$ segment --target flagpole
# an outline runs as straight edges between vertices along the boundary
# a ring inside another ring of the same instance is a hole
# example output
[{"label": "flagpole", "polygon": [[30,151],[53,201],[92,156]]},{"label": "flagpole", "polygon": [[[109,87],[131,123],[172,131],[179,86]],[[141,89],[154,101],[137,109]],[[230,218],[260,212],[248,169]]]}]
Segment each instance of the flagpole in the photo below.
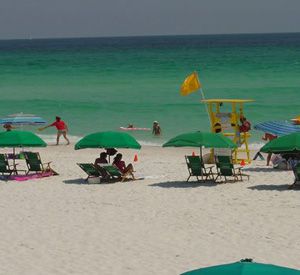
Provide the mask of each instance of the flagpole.
[{"label": "flagpole", "polygon": [[[211,119],[209,113],[207,104],[204,102],[206,111],[208,116],[209,122],[212,128],[211,122]],[[205,98],[202,88],[200,88],[200,92],[202,97],[202,100],[205,100]]]},{"label": "flagpole", "polygon": [[[208,116],[209,122],[211,128],[213,127],[210,116],[208,108],[207,103],[204,102],[206,111]],[[200,93],[203,101],[204,100],[205,100],[204,92],[203,91],[200,85]],[[214,153],[214,149],[210,149],[210,160],[214,159],[213,158]],[[198,73],[196,72],[197,79],[200,84],[200,82],[198,77]],[[200,148],[201,152],[201,157],[203,161],[202,154],[202,148]]]},{"label": "flagpole", "polygon": [[[205,108],[207,113],[210,124],[211,124],[211,121],[207,105],[208,104],[204,103],[205,104]],[[202,100],[206,100],[205,99],[204,93],[201,87],[199,89],[202,99]],[[198,75],[198,74],[195,70],[195,73],[197,77],[198,83],[200,83]]]}]

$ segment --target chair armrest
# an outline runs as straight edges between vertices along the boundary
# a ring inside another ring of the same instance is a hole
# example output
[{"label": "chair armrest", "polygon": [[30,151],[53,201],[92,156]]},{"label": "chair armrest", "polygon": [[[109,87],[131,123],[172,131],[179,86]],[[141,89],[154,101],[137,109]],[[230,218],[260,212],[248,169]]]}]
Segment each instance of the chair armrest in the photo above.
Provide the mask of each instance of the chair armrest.
[{"label": "chair armrest", "polygon": [[208,167],[204,167],[204,169],[203,169],[206,174],[210,174],[213,175],[213,170],[214,166],[210,166]]}]

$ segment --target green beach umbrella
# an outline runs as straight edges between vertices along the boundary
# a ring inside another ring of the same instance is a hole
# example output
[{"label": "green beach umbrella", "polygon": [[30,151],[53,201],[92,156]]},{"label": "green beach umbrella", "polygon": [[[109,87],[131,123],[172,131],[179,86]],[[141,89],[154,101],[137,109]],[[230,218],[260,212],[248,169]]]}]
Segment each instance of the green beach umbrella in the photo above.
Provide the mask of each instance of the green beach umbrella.
[{"label": "green beach umbrella", "polygon": [[299,152],[300,150],[300,133],[296,132],[291,134],[279,137],[275,139],[274,139],[263,146],[260,151],[262,152],[269,153],[275,153],[294,152]]},{"label": "green beach umbrella", "polygon": [[8,131],[0,133],[0,147],[14,147],[12,148],[19,147],[46,147],[47,145],[40,137],[35,134],[31,132],[25,131]]},{"label": "green beach umbrella", "polygon": [[255,263],[250,259],[246,259],[239,262],[227,264],[208,267],[186,272],[180,275],[267,275],[265,274],[272,275],[300,275],[300,270],[293,269],[285,267],[278,266],[270,264]]},{"label": "green beach umbrella", "polygon": [[221,134],[207,132],[203,132],[199,131],[197,132],[192,132],[179,135],[171,139],[167,142],[163,144],[163,147],[194,147],[219,148],[230,148],[232,149],[237,147],[237,146],[233,141]]},{"label": "green beach umbrella", "polygon": [[204,132],[198,131],[196,132],[191,132],[182,134],[175,137],[171,139],[167,142],[163,144],[163,147],[199,147],[200,149],[200,154],[202,158],[202,147],[211,148],[225,148],[232,149],[237,147],[237,145],[231,140],[223,135],[219,133]]},{"label": "green beach umbrella", "polygon": [[0,147],[12,147],[13,149],[13,162],[15,166],[15,148],[18,147],[46,147],[47,145],[40,137],[35,134],[31,132],[25,131],[8,131],[0,133]]},{"label": "green beach umbrella", "polygon": [[141,145],[137,142],[135,138],[130,135],[126,133],[113,131],[109,131],[105,132],[99,132],[91,134],[88,135],[84,137],[75,144],[75,150],[87,148],[125,148],[140,149]]}]

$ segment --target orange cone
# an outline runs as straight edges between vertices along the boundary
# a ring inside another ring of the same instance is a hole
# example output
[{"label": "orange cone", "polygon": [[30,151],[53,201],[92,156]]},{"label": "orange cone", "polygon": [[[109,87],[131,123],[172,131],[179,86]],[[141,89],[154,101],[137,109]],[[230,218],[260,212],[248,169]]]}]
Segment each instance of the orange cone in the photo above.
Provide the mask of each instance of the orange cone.
[{"label": "orange cone", "polygon": [[138,161],[138,157],[136,153],[134,156],[134,162],[137,162]]},{"label": "orange cone", "polygon": [[195,152],[193,150],[192,155],[193,156],[195,156]]},{"label": "orange cone", "polygon": [[242,159],[240,164],[241,166],[245,166],[246,164],[244,159]]}]

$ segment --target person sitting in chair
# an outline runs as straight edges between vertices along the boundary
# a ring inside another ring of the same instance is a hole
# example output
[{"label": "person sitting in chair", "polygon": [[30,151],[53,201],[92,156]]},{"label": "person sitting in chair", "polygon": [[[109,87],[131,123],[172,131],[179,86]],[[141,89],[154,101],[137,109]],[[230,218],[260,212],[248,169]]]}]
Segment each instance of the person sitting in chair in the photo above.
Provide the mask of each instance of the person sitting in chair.
[{"label": "person sitting in chair", "polygon": [[100,155],[100,157],[96,159],[94,163],[95,167],[97,167],[99,171],[100,171],[103,178],[109,178],[109,176],[107,172],[101,167],[101,164],[108,164],[107,157],[107,153],[105,152],[101,152]]},{"label": "person sitting in chair", "polygon": [[125,162],[122,159],[122,154],[118,153],[114,159],[113,164],[114,165],[116,166],[123,175],[128,173],[133,177],[131,178],[135,179],[133,172],[134,172],[133,165],[131,163],[126,166]]},{"label": "person sitting in chair", "polygon": [[100,157],[95,160],[94,165],[105,164],[107,164],[108,163],[107,158],[107,153],[105,152],[101,152],[100,155]]}]

